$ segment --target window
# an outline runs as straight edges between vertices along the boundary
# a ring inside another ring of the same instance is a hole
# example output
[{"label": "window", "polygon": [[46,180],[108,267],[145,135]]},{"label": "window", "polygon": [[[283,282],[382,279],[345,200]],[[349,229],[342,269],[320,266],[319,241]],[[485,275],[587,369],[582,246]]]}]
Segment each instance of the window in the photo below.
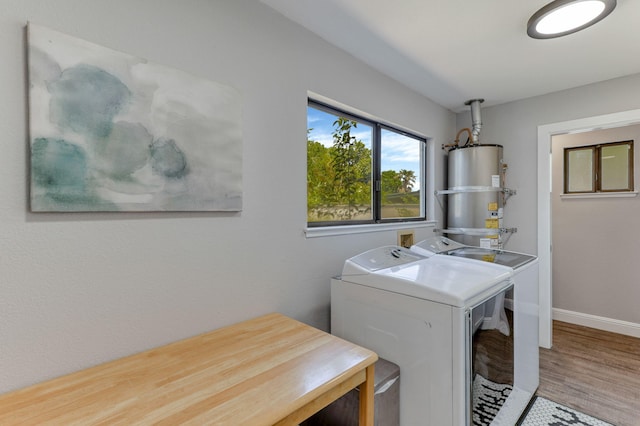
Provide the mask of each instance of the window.
[{"label": "window", "polygon": [[381,123],[351,114],[309,99],[307,114],[308,141],[307,146],[307,226],[321,226],[419,220],[425,220],[424,173],[426,140],[422,138]]},{"label": "window", "polygon": [[565,193],[626,192],[634,190],[633,162],[633,141],[623,141],[589,146],[565,148],[564,153],[564,169],[565,173],[564,188]]}]

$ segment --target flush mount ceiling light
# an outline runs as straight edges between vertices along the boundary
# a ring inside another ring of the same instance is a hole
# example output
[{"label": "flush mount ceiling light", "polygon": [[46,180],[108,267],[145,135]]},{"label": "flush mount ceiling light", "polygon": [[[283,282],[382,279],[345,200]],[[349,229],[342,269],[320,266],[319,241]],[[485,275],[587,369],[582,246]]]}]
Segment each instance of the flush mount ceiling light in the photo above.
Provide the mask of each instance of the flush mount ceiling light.
[{"label": "flush mount ceiling light", "polygon": [[570,34],[579,31],[588,27],[603,19],[613,11],[616,6],[616,0],[556,0],[546,5],[535,13],[529,20],[527,26],[527,33],[530,37],[540,39],[554,38]]}]

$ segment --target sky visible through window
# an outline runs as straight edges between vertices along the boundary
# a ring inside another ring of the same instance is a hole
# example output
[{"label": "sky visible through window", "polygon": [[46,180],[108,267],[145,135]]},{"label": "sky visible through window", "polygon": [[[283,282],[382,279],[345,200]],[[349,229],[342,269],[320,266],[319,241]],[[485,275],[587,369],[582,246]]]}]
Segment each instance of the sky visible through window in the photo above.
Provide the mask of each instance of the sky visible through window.
[{"label": "sky visible through window", "polygon": [[[381,170],[412,170],[416,177],[421,176],[419,168],[420,164],[420,144],[416,139],[410,138],[398,133],[383,129],[382,136],[383,151],[381,158]],[[333,124],[336,119],[335,115],[308,106],[307,113],[307,127],[311,129],[308,136],[310,140],[317,141],[328,147],[333,146],[333,138],[332,134],[334,130]],[[371,127],[363,123],[359,123],[352,135],[364,143],[367,148],[371,149],[372,133]],[[420,190],[420,179],[416,179],[412,190]]]}]

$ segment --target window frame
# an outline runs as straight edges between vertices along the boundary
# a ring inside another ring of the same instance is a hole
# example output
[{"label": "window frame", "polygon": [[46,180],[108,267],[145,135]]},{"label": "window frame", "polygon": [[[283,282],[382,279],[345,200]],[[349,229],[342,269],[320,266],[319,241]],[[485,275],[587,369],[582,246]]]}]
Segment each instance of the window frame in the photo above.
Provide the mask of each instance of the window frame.
[{"label": "window frame", "polygon": [[[625,140],[623,141],[601,143],[590,145],[571,147],[564,148],[564,161],[563,165],[564,169],[564,183],[563,181],[564,194],[570,195],[573,194],[600,194],[615,193],[634,192],[635,188],[634,171],[634,140]],[[627,188],[602,189],[602,149],[608,147],[617,146],[624,145],[629,147],[627,162]],[[591,182],[591,190],[587,190],[573,191],[569,189],[570,176],[571,174],[569,157],[570,153],[578,150],[590,150],[592,158]]]},{"label": "window frame", "polygon": [[[372,139],[371,143],[372,159],[372,169],[371,200],[372,218],[367,220],[321,221],[311,222],[307,221],[307,228],[336,227],[345,227],[376,224],[395,224],[400,223],[427,222],[426,188],[427,184],[427,144],[428,138],[399,128],[379,120],[366,117],[309,97],[306,106],[340,117],[362,123],[372,128]],[[382,144],[381,137],[382,129],[396,133],[416,140],[421,143],[420,150],[420,165],[421,171],[420,192],[420,216],[416,217],[396,218],[382,218],[381,166],[382,160],[381,154]]]}]

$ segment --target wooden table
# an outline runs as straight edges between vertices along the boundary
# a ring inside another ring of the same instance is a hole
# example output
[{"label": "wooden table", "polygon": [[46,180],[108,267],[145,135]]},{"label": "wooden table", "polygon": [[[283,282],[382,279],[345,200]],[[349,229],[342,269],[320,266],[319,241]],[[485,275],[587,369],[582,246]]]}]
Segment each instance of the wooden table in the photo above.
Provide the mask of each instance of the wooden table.
[{"label": "wooden table", "polygon": [[373,368],[378,356],[373,352],[279,314],[267,315],[74,373],[0,396],[0,425],[129,425],[136,424],[249,426],[254,425],[295,425],[355,387],[360,386],[360,426],[373,426]]}]

